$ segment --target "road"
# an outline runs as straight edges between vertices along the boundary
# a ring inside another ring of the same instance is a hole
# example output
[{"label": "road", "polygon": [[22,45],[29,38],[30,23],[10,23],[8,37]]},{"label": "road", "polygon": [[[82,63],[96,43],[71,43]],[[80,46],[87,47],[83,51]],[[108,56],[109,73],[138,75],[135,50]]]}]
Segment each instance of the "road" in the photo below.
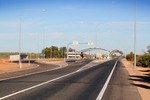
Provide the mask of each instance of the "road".
[{"label": "road", "polygon": [[[1,81],[0,82],[0,99],[9,100],[96,100],[98,96],[102,93],[102,100],[141,100],[141,98],[135,86],[131,85],[132,81],[128,79],[128,73],[119,59],[114,59],[103,63],[99,63],[99,64],[86,69],[86,68],[82,69],[86,63],[78,65],[79,62],[74,62],[78,64],[71,65],[67,67],[51,71],[44,72],[32,75],[25,76],[17,78]],[[108,85],[105,84],[112,71],[113,68],[115,70],[114,71],[111,77]],[[103,93],[102,91],[105,86],[106,85],[106,88]],[[87,61],[87,63],[91,61]]]}]

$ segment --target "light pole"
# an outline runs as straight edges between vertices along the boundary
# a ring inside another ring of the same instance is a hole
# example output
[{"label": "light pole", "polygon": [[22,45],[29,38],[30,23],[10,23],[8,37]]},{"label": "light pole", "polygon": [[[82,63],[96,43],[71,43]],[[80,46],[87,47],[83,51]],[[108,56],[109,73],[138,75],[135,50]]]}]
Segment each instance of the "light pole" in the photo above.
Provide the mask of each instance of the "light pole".
[{"label": "light pole", "polygon": [[136,0],[135,1],[135,25],[134,38],[134,68],[136,68]]},{"label": "light pole", "polygon": [[45,60],[45,49],[44,51],[45,48],[45,28],[43,26],[43,50],[44,50],[43,60]]},{"label": "light pole", "polygon": [[37,32],[37,60],[39,60],[39,34]]},{"label": "light pole", "polygon": [[43,60],[45,60],[45,31],[45,27],[41,25],[38,26],[41,28],[42,28],[43,36],[43,48],[44,52],[41,53],[44,53],[43,56]]},{"label": "light pole", "polygon": [[[29,65],[30,65],[31,59],[31,45],[30,47],[30,51],[29,55],[30,55],[29,61]],[[28,34],[30,35],[31,38],[32,36],[32,34]]]},{"label": "light pole", "polygon": [[97,37],[98,27],[98,23],[96,26],[96,61],[97,59]]},{"label": "light pole", "polygon": [[51,47],[51,59],[52,57],[52,45]]},{"label": "light pole", "polygon": [[[21,54],[21,22],[22,16],[24,11],[38,11],[40,10],[30,9],[25,9],[21,11],[20,17],[20,21],[19,34],[19,60],[20,70],[22,68],[21,61],[21,56],[20,58]],[[43,11],[43,12],[47,10],[41,10],[39,11]]]}]

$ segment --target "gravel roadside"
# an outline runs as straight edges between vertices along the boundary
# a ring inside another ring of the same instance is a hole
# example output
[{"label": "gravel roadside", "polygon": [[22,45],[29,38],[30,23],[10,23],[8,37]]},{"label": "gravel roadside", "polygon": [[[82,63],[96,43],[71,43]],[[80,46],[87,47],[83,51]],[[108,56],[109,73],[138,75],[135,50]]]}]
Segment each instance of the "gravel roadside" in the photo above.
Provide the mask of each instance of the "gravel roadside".
[{"label": "gravel roadside", "polygon": [[122,61],[125,66],[125,67],[128,71],[130,76],[130,79],[128,79],[133,81],[133,84],[132,85],[136,86],[141,96],[142,100],[150,100],[150,69],[148,68],[138,67],[135,69],[133,65],[128,61],[125,59],[122,60]]}]

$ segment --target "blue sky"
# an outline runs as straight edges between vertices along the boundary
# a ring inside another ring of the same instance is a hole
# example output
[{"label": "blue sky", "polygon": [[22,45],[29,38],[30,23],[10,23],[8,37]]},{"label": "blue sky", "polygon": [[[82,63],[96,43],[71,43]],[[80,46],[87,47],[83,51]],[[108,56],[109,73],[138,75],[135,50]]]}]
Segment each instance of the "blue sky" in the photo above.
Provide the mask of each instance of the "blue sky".
[{"label": "blue sky", "polygon": [[[70,46],[70,47],[78,49],[78,50],[91,47],[95,47],[96,35],[96,30],[95,25],[98,24],[98,33],[97,37],[98,43],[98,47],[100,47],[109,50],[119,49],[125,53],[129,53],[129,52],[134,50],[133,45],[134,47],[134,31],[135,9],[135,0],[0,0],[0,43],[1,45],[0,52],[18,52],[19,44],[19,28],[20,16],[21,12],[25,9],[34,9],[31,11],[24,11],[22,15],[22,52],[37,52],[38,44],[40,51],[43,47],[43,26],[45,30],[45,47],[50,47],[51,45],[55,45],[59,47],[66,46],[69,42],[76,41],[82,42],[93,41],[95,45],[91,46],[86,45]],[[140,54],[147,50],[146,46],[150,45],[150,38],[149,40],[150,34],[150,0],[137,0],[137,53]],[[42,8],[46,10],[46,12],[41,12]]]}]

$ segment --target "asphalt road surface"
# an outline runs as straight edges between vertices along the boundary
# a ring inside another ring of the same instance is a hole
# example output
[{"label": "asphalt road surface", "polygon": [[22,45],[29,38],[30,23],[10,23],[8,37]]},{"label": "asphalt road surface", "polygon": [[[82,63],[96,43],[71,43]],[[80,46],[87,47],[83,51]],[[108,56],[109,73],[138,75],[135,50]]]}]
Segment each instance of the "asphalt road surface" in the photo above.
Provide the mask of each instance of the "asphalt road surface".
[{"label": "asphalt road surface", "polygon": [[[96,100],[100,93],[101,95],[102,93],[102,100],[141,100],[141,98],[135,86],[132,85],[132,81],[128,79],[128,73],[121,62],[117,59],[113,59],[113,60],[108,61],[97,65],[92,67],[92,66],[86,69],[86,68],[82,70],[83,65],[78,65],[78,64],[71,66],[51,71],[39,73],[38,74],[30,75],[18,78],[1,81],[0,82],[0,100],[4,99],[5,100]],[[108,79],[108,78],[114,68],[114,72],[113,72],[109,82],[107,86],[106,83]],[[105,86],[106,85],[106,89],[102,91]],[[87,63],[89,62],[91,61],[87,61]],[[74,63],[78,63],[80,62],[76,62]],[[77,70],[82,69],[79,71]]]}]

